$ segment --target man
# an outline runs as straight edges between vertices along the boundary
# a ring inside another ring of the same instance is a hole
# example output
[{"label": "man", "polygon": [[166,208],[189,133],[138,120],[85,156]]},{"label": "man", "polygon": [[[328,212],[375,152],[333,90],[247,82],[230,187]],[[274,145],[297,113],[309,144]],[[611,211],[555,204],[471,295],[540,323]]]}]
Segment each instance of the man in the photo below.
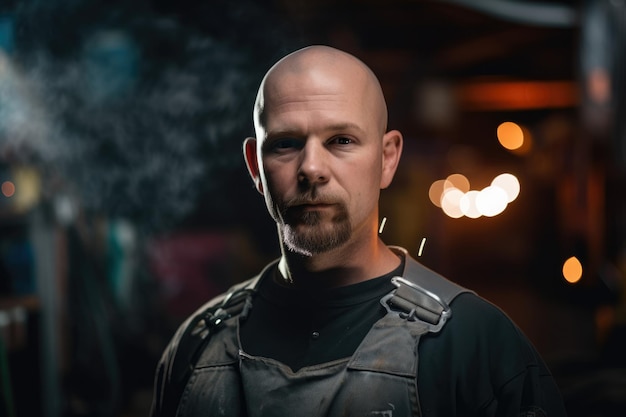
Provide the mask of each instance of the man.
[{"label": "man", "polygon": [[311,46],[288,55],[270,69],[261,83],[254,108],[255,136],[244,142],[244,157],[251,176],[277,226],[283,255],[255,278],[205,306],[182,326],[163,356],[157,374],[153,415],[204,416],[492,416],[560,416],[565,414],[559,391],[540,357],[519,329],[496,307],[418,264],[403,249],[386,246],[378,236],[378,202],[380,190],[390,186],[402,152],[402,133],[387,129],[387,111],[381,87],[372,71],[357,58],[328,46]]}]

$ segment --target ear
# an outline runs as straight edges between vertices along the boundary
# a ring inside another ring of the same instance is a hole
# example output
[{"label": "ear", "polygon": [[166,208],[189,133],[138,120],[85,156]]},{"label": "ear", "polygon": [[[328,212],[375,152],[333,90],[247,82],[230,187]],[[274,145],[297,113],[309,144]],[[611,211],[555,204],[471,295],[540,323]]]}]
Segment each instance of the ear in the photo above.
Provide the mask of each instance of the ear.
[{"label": "ear", "polygon": [[262,194],[264,193],[260,175],[260,171],[258,163],[258,157],[257,153],[256,138],[249,137],[245,139],[243,146],[244,159],[249,173],[252,179],[257,190]]},{"label": "ear", "polygon": [[387,188],[391,183],[395,174],[400,158],[402,152],[403,142],[402,134],[396,130],[391,130],[383,135],[382,152],[382,171],[380,187],[382,189]]}]

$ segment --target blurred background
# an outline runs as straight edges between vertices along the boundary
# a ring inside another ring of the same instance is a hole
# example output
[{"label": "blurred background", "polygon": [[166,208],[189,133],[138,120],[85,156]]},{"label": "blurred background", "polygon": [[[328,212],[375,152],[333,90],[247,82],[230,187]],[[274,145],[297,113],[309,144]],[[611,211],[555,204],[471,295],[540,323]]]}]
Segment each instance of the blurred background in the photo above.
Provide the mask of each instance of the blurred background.
[{"label": "blurred background", "polygon": [[279,253],[274,226],[245,170],[241,153],[242,138],[253,134],[251,112],[257,85],[271,64],[288,52],[309,44],[328,44],[356,54],[378,74],[388,101],[391,127],[403,131],[406,147],[394,184],[381,195],[382,240],[405,247],[420,261],[500,306],[517,322],[549,364],[561,388],[571,416],[623,416],[626,409],[626,84],[626,1],[439,0],[238,0],[1,0],[0,17],[0,416],[147,416],[155,366],[169,338],[184,318],[212,296],[249,277]]}]

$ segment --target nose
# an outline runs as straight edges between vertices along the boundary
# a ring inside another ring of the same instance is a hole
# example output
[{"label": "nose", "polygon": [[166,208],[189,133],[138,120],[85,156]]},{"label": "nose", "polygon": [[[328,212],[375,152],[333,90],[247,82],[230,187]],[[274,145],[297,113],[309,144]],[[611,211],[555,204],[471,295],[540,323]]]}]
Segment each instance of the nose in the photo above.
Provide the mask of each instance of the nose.
[{"label": "nose", "polygon": [[308,140],[303,148],[301,152],[301,159],[298,171],[298,182],[305,185],[309,185],[325,183],[329,180],[328,159],[327,152],[323,144],[313,140]]}]

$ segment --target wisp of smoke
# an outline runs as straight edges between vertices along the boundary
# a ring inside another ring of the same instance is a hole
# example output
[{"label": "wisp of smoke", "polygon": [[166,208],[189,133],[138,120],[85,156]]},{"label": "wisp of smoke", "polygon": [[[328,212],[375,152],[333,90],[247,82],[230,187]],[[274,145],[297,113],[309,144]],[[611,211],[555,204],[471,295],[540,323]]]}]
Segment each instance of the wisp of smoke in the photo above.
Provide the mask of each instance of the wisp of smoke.
[{"label": "wisp of smoke", "polygon": [[[48,43],[34,35],[22,40],[23,50],[18,47],[13,57],[2,57],[0,64],[0,148],[10,151],[13,159],[28,159],[42,165],[45,172],[57,174],[78,196],[85,209],[115,217],[123,217],[150,228],[168,227],[191,213],[202,195],[220,192],[231,172],[243,172],[240,142],[250,131],[250,116],[255,87],[267,66],[258,60],[259,51],[253,44],[237,44],[205,31],[183,25],[175,18],[146,13],[140,18],[126,10],[98,14],[99,1],[76,1],[70,2],[26,2],[16,13],[16,27],[34,28],[38,19],[42,22],[42,37],[48,34],[46,22],[57,16],[56,30],[66,32],[64,49],[59,34]],[[92,10],[85,22],[73,18],[86,10]],[[229,18],[239,18],[244,15],[231,12]],[[215,206],[228,203],[215,198]]]}]

